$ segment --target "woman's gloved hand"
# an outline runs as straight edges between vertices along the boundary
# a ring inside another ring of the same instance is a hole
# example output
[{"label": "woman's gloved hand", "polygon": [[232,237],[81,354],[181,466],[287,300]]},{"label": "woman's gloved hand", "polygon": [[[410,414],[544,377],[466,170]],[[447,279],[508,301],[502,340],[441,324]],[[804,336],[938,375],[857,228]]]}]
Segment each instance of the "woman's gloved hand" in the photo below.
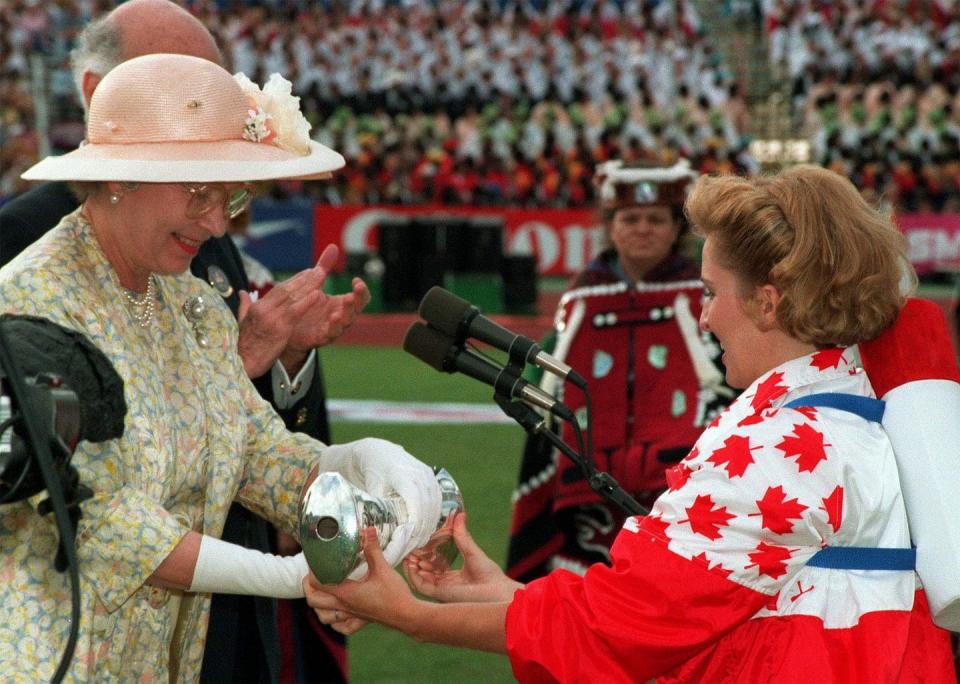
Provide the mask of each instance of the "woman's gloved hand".
[{"label": "woman's gloved hand", "polygon": [[[412,551],[424,545],[436,529],[441,514],[441,491],[432,468],[415,458],[399,445],[378,438],[366,438],[354,442],[329,446],[324,452],[319,465],[321,471],[337,472],[352,484],[374,496],[383,498],[394,497],[401,499],[407,518],[402,517],[383,553],[390,566],[395,566]],[[366,562],[362,564],[349,576],[354,579],[365,576],[367,569]]]}]

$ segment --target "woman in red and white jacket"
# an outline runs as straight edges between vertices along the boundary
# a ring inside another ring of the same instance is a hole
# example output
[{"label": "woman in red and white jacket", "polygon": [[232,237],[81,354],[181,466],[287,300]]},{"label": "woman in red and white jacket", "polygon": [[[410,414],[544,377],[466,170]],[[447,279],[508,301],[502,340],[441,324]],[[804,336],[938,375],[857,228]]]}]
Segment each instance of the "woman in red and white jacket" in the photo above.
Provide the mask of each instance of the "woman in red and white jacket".
[{"label": "woman in red and white jacket", "polygon": [[308,590],[308,600],[322,618],[350,632],[365,618],[396,628],[418,639],[507,653],[520,681],[744,681],[954,681],[948,632],[935,626],[916,572],[905,506],[892,444],[879,422],[883,409],[851,346],[875,338],[893,323],[905,301],[902,291],[906,261],[903,239],[890,222],[867,205],[848,181],[828,171],[806,165],[770,178],[701,177],[686,203],[687,216],[705,240],[702,275],[708,293],[699,324],[719,339],[729,385],[745,388],[740,397],[704,431],[689,455],[668,473],[668,488],[646,518],[628,518],[611,551],[612,567],[596,564],[582,578],[560,569],[525,586],[510,582],[470,539],[461,519],[455,533],[466,560],[462,571],[435,572],[429,564],[410,557],[405,568],[414,588],[447,603],[429,603],[415,599],[381,558],[372,536],[365,550],[372,571],[364,581]]}]

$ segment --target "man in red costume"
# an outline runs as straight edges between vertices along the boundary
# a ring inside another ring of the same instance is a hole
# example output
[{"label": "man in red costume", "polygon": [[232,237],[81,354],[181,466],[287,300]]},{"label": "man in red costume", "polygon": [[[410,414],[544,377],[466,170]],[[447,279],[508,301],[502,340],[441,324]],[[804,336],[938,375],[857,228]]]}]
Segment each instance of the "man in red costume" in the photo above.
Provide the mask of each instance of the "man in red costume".
[{"label": "man in red costume", "polygon": [[[556,317],[555,354],[586,378],[592,400],[593,440],[596,467],[607,472],[647,510],[667,486],[664,471],[687,454],[703,428],[734,394],[715,365],[719,350],[711,336],[696,329],[704,292],[697,265],[687,254],[687,225],[681,209],[690,181],[696,177],[684,160],[669,167],[625,167],[618,160],[600,165],[595,176],[608,246],[575,277],[571,289],[563,296]],[[530,580],[560,566],[581,574],[594,562],[609,562],[609,547],[626,518],[624,513],[592,491],[579,468],[540,438],[528,439],[514,510],[507,573],[518,580]],[[544,388],[558,395],[578,416],[582,427],[586,425],[585,400],[579,391],[564,392],[548,375]],[[577,445],[569,424],[561,427],[562,438],[574,449]]]}]

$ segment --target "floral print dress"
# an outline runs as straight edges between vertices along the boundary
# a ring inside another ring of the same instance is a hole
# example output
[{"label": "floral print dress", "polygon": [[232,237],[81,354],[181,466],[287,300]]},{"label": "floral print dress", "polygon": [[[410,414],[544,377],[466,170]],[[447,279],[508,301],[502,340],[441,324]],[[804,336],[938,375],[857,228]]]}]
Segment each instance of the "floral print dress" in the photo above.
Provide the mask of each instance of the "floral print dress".
[{"label": "floral print dress", "polygon": [[[205,283],[189,274],[157,277],[159,298],[155,316],[147,327],[140,327],[85,217],[78,211],[0,271],[0,312],[41,316],[84,334],[108,356],[123,379],[127,411],[123,437],[103,443],[80,442],[71,461],[94,496],[83,503],[77,535],[82,607],[79,638],[68,678],[78,681],[194,681],[199,677],[210,597],[152,587],[144,583],[189,530],[219,537],[230,503],[235,499],[286,531],[294,531],[298,496],[307,473],[323,452],[324,445],[301,434],[290,433],[247,378],[236,350],[237,324],[227,308]],[[53,569],[58,537],[52,517],[36,513],[43,493],[27,501],[0,506],[0,669],[5,679],[37,681],[51,677],[66,644],[70,625],[70,588],[68,576]],[[209,306],[197,328],[182,311],[183,303],[202,295]],[[204,348],[198,343],[201,331],[210,343]]]}]

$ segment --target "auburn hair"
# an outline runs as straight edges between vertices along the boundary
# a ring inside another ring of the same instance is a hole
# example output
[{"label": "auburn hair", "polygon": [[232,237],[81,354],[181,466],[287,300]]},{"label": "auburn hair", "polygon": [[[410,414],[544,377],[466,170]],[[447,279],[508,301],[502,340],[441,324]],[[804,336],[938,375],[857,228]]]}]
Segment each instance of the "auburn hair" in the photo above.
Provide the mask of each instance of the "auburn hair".
[{"label": "auburn hair", "polygon": [[847,179],[831,171],[810,165],[799,165],[777,174],[749,179],[730,176],[701,177],[694,185],[684,209],[695,233],[710,239],[720,265],[736,274],[742,299],[749,302],[757,287],[771,283],[782,294],[776,311],[780,329],[801,341],[821,347],[836,345],[846,346],[872,339],[893,322],[917,281],[907,256],[906,241],[889,216],[870,206]]}]

